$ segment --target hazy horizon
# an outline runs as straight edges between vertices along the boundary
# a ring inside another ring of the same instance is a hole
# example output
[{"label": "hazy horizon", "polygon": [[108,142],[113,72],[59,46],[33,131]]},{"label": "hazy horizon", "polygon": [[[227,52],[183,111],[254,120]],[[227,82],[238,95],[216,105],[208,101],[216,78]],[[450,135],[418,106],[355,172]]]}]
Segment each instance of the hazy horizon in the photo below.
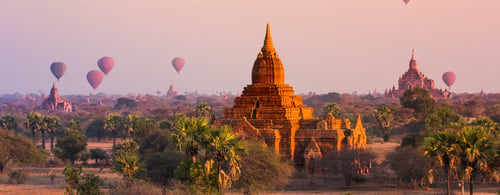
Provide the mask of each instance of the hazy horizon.
[{"label": "hazy horizon", "polygon": [[[458,77],[451,92],[500,92],[499,88],[495,86],[500,80],[496,75],[500,70],[500,59],[497,54],[500,43],[500,1],[488,0],[473,2],[465,0],[452,0],[432,1],[412,0],[406,5],[400,0],[367,1],[357,0],[320,1],[306,2],[295,0],[215,1],[165,1],[155,0],[143,1],[121,0],[100,1],[96,0],[80,1],[48,0],[41,1],[25,0],[0,2],[0,65],[2,69],[0,94],[13,93],[36,93],[40,90],[48,94],[54,80],[62,95],[98,93],[115,94],[156,94],[156,90],[165,93],[171,84],[182,94],[186,91],[212,94],[221,91],[241,92],[244,86],[251,83],[251,69],[264,40],[266,23],[270,22],[274,45],[284,65],[286,83],[294,87],[296,94],[315,92],[319,94],[329,92],[350,93],[354,91],[365,94],[375,89],[382,94],[387,87],[397,86],[397,80],[408,68],[411,52],[414,47],[419,70],[435,81],[437,88],[446,88],[440,76],[447,71],[454,71]],[[86,72],[97,68],[97,60],[104,56],[112,56],[117,63],[95,93],[86,81]],[[50,64],[56,61],[66,62],[68,70],[58,83],[50,71]],[[170,62],[176,57],[182,57],[187,61],[180,75],[175,71]]]}]

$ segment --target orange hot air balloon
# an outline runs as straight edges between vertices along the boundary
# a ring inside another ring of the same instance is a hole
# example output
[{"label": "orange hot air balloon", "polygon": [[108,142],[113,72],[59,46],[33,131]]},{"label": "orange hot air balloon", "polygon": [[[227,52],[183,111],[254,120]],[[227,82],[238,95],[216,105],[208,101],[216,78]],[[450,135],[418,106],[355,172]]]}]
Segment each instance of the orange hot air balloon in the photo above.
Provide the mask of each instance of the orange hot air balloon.
[{"label": "orange hot air balloon", "polygon": [[103,80],[104,75],[103,74],[101,71],[97,70],[92,70],[87,73],[87,79],[89,83],[94,90],[95,91],[99,85],[100,85]]},{"label": "orange hot air balloon", "polygon": [[172,62],[173,67],[174,67],[178,74],[179,74],[183,67],[184,67],[185,61],[183,58],[177,57],[173,59]]},{"label": "orange hot air balloon", "polygon": [[442,76],[442,78],[444,82],[449,88],[453,85],[456,80],[456,76],[455,73],[451,72],[445,72]]},{"label": "orange hot air balloon", "polygon": [[105,75],[109,75],[108,74],[112,69],[114,67],[115,63],[113,59],[114,58],[109,57],[105,56],[107,57],[103,57],[98,60],[98,66]]},{"label": "orange hot air balloon", "polygon": [[63,76],[66,71],[67,67],[63,62],[53,62],[50,67],[51,71],[53,74],[57,79],[58,80]]},{"label": "orange hot air balloon", "polygon": [[403,0],[403,2],[407,5],[408,4],[410,0]]}]

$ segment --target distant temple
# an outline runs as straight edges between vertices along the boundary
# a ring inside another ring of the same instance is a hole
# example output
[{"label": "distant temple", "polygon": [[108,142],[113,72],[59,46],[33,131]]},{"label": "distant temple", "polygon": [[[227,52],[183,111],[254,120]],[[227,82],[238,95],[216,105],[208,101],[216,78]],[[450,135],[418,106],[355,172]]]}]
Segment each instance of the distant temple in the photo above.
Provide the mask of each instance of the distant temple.
[{"label": "distant temple", "polygon": [[58,93],[58,89],[56,87],[54,82],[53,85],[53,86],[50,92],[50,93],[49,97],[45,100],[44,100],[42,104],[42,108],[48,110],[55,111],[72,112],[74,109],[74,105],[73,107],[72,103],[66,101],[62,98],[60,97]]},{"label": "distant temple", "polygon": [[301,96],[295,96],[293,88],[284,82],[284,70],[283,65],[273,45],[269,25],[268,23],[264,44],[254,63],[252,71],[252,83],[244,88],[241,97],[236,97],[234,107],[225,109],[223,119],[215,121],[215,125],[230,125],[236,133],[243,137],[264,140],[267,145],[274,148],[287,156],[297,164],[306,166],[312,160],[316,160],[326,153],[338,150],[342,147],[364,148],[366,144],[365,130],[359,115],[353,127],[348,119],[336,119],[331,113],[321,119],[313,119],[313,108],[303,106]]},{"label": "distant temple", "polygon": [[177,96],[178,94],[178,92],[174,90],[173,85],[170,85],[169,90],[167,92],[167,96]]},{"label": "distant temple", "polygon": [[409,64],[409,69],[399,78],[398,83],[398,88],[396,89],[394,85],[391,89],[386,90],[385,95],[387,97],[399,98],[403,96],[404,92],[408,89],[418,88],[422,88],[429,91],[432,97],[436,99],[443,99],[447,98],[449,94],[447,90],[443,91],[442,89],[436,89],[435,86],[434,80],[425,77],[423,73],[418,70],[417,63],[414,52],[412,49],[412,55]]}]

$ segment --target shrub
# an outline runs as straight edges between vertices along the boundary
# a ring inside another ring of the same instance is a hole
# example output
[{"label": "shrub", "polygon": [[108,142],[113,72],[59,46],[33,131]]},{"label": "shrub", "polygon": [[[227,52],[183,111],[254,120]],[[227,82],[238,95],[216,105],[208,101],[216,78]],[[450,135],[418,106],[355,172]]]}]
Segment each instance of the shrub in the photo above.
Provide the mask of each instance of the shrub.
[{"label": "shrub", "polygon": [[98,175],[92,174],[85,174],[80,178],[84,180],[79,182],[77,187],[76,188],[78,194],[89,194],[96,195],[101,194],[100,189],[100,187],[104,185],[104,181],[101,179],[100,179]]},{"label": "shrub", "polygon": [[23,184],[25,179],[27,175],[24,171],[20,170],[15,170],[11,172],[10,172],[8,176],[9,177],[8,182],[8,184],[14,184],[14,180],[15,182],[16,180],[17,184]]}]

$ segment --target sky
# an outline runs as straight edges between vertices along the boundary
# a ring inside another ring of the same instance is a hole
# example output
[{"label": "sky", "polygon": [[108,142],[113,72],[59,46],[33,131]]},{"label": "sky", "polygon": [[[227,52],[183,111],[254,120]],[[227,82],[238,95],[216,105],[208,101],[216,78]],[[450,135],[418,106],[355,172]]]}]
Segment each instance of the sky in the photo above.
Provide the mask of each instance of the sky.
[{"label": "sky", "polygon": [[[241,93],[243,87],[251,83],[251,72],[254,61],[263,44],[266,24],[270,22],[274,45],[284,65],[285,73],[285,82],[293,86],[297,94],[313,92],[367,93],[376,89],[379,93],[397,84],[398,78],[407,70],[412,48],[414,49],[419,69],[426,76],[435,80],[436,88],[446,88],[441,76],[445,71],[456,72],[457,78],[451,90],[458,93],[464,92],[475,93],[481,90],[491,93],[499,93],[500,51],[500,1],[496,0],[412,0],[406,5],[400,0],[317,0],[313,1],[293,0],[184,0],[180,1],[166,0],[42,0],[0,0],[0,93],[48,93],[54,81],[62,95],[92,93],[125,94],[133,93],[154,94],[158,91],[165,93],[171,84],[181,93],[196,91],[200,93],[212,94],[223,91]],[[97,60],[104,56],[111,56],[116,61],[114,67],[95,92],[86,81],[87,72],[97,68]],[[66,73],[58,82],[50,71],[50,63],[60,60],[68,65]],[[170,62],[176,57],[183,57],[187,62],[179,75]]]}]

